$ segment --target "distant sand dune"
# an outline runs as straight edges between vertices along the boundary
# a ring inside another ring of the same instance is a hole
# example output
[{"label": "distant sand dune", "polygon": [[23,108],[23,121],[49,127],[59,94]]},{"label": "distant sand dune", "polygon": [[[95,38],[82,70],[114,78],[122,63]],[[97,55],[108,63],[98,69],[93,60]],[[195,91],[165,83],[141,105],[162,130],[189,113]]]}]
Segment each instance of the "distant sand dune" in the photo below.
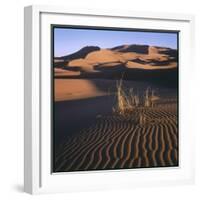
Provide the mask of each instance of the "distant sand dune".
[{"label": "distant sand dune", "polygon": [[177,63],[176,62],[172,62],[166,66],[158,66],[160,65],[156,66],[153,66],[149,64],[141,64],[136,62],[128,61],[128,64],[127,62],[126,67],[130,68],[143,69],[149,70],[164,69],[172,69],[176,67],[177,65]]},{"label": "distant sand dune", "polygon": [[74,71],[66,70],[59,68],[54,68],[54,76],[58,77],[67,76],[75,76],[80,75],[80,71]]},{"label": "distant sand dune", "polygon": [[[69,77],[73,76],[76,77],[80,75],[83,76],[88,75],[96,75],[100,72],[102,67],[105,69],[111,70],[112,69],[114,73],[119,66],[123,66],[124,70],[129,69],[154,70],[173,69],[177,67],[177,50],[163,47],[159,47],[144,45],[122,45],[109,49],[101,49],[97,47],[85,47],[81,49],[73,54],[65,56],[59,58],[55,58],[54,67],[63,69],[67,71],[66,74],[64,71],[59,73],[55,72],[55,77]],[[77,73],[81,73],[78,75]]]},{"label": "distant sand dune", "polygon": [[[177,118],[177,108],[176,103],[164,103],[160,103],[157,107],[147,109],[145,108],[137,109],[134,114],[125,118],[118,115],[104,116],[98,116],[96,122],[88,128],[83,130],[77,136],[68,136],[65,141],[57,150],[55,158],[55,169],[57,172],[66,171],[75,171],[109,169],[134,168],[145,167],[178,166],[178,141]],[[139,125],[136,121],[139,113],[143,113],[147,120],[145,124]]]}]

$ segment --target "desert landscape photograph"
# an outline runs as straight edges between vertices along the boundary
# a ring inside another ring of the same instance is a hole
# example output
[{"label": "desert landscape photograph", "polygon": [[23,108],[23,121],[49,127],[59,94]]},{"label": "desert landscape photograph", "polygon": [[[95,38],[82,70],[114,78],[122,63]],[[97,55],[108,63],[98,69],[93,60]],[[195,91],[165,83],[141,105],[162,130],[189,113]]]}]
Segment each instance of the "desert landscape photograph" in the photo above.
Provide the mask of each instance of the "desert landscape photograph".
[{"label": "desert landscape photograph", "polygon": [[125,28],[113,28],[64,26],[54,25],[52,29],[52,100],[52,172],[70,172],[100,170],[117,170],[166,167],[179,167],[179,142],[178,119],[178,70],[178,49],[179,33],[172,31],[131,29]]}]

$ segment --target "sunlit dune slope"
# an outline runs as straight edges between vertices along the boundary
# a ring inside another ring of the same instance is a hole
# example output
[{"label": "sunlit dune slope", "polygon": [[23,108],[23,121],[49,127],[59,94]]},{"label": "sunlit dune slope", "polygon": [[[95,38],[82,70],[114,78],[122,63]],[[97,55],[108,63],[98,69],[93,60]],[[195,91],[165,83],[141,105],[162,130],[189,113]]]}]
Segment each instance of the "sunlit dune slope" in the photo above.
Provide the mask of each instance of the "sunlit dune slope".
[{"label": "sunlit dune slope", "polygon": [[[124,68],[135,69],[153,70],[160,69],[169,69],[177,67],[177,50],[163,47],[159,47],[143,45],[122,45],[120,46],[109,49],[101,49],[97,47],[84,47],[79,51],[75,53],[68,56],[64,56],[57,59],[56,57],[54,66],[58,68],[62,68],[64,70],[73,71],[70,75],[76,74],[77,76],[77,72],[82,73],[89,73],[98,72],[100,68],[105,70],[111,67],[114,71],[116,67],[120,65],[124,67]],[[56,72],[56,76],[61,75]],[[62,73],[68,75],[64,71]]]}]

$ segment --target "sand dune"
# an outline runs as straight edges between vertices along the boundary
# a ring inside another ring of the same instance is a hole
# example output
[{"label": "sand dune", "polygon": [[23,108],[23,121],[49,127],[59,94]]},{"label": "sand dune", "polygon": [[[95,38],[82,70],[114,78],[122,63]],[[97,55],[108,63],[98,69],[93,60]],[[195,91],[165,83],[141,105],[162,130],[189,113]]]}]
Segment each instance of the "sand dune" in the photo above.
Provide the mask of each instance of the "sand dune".
[{"label": "sand dune", "polygon": [[117,53],[107,49],[104,49],[94,52],[91,53],[86,56],[86,61],[88,61],[88,62],[96,64],[97,63],[103,63],[120,62],[125,62],[121,56],[121,54]]},{"label": "sand dune", "polygon": [[73,60],[68,63],[68,67],[72,68],[71,69],[75,68],[79,68],[79,71],[84,72],[89,72],[87,73],[91,72],[95,72],[93,65],[86,60],[84,59],[76,59],[74,60]]},{"label": "sand dune", "polygon": [[165,69],[174,69],[177,65],[177,63],[176,62],[172,62],[166,66],[162,66],[156,65],[158,66],[153,66],[149,64],[142,64],[135,62],[133,62],[129,61],[126,65],[127,68],[136,69],[142,69],[149,70],[153,70],[162,69],[160,68]]},{"label": "sand dune", "polygon": [[101,96],[106,94],[107,93],[103,92],[96,87],[90,80],[78,79],[55,79],[54,84],[55,92],[55,96],[54,100],[56,101],[71,100],[78,99],[82,99],[92,97]]},{"label": "sand dune", "polygon": [[[178,166],[178,142],[177,119],[177,109],[176,102],[172,103],[174,99],[168,101],[162,102],[155,108],[142,108],[135,110],[134,115],[128,116],[125,118],[118,115],[98,116],[96,122],[86,129],[81,131],[78,135],[66,138],[66,141],[57,149],[55,163],[55,168],[56,172],[63,171],[90,170],[107,169],[135,168],[142,167],[147,167]],[[137,116],[142,113],[147,118],[145,125],[139,125],[137,121],[139,117]]]},{"label": "sand dune", "polygon": [[131,44],[129,45],[124,44],[126,45],[115,46],[117,47],[111,48],[111,50],[118,52],[134,52],[140,54],[148,54],[149,46],[147,45]]},{"label": "sand dune", "polygon": [[76,71],[66,70],[59,68],[54,68],[54,76],[58,78],[60,77],[67,76],[75,76],[80,75],[80,71]]},{"label": "sand dune", "polygon": [[100,48],[96,46],[86,46],[81,49],[73,53],[68,55],[55,58],[58,61],[70,61],[70,60],[83,58],[87,56],[87,54],[91,53],[91,52],[100,50]]},{"label": "sand dune", "polygon": [[[55,58],[54,67],[63,68],[69,71],[79,71],[81,75],[87,73],[89,74],[98,72],[98,66],[108,68],[113,67],[113,74],[115,71],[115,66],[120,65],[124,67],[124,71],[127,68],[131,69],[134,68],[146,70],[166,69],[177,68],[177,50],[172,49],[168,48],[151,46],[145,45],[122,45],[120,46],[109,49],[102,49],[95,47],[84,47],[79,51],[73,54],[59,58]],[[60,59],[62,62],[57,61]],[[68,76],[67,72],[65,75]]]}]

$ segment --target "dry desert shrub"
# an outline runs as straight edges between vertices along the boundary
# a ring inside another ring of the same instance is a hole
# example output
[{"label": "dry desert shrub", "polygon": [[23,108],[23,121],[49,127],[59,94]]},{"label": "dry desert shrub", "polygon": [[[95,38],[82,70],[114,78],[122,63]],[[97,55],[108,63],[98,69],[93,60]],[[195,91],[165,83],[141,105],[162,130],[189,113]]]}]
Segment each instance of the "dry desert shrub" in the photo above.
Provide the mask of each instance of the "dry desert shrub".
[{"label": "dry desert shrub", "polygon": [[116,94],[117,100],[117,104],[113,109],[114,112],[120,114],[120,115],[124,115],[128,113],[133,112],[136,107],[139,107],[140,101],[139,95],[135,94],[132,88],[127,92],[123,88],[122,83],[122,79],[120,79],[117,83],[117,90]]},{"label": "dry desert shrub", "polygon": [[116,86],[117,90],[116,95],[117,102],[115,107],[113,107],[113,112],[125,117],[126,116],[132,114],[134,114],[137,109],[137,113],[138,119],[139,124],[143,124],[146,123],[146,117],[142,111],[144,109],[146,109],[151,108],[156,106],[156,102],[160,99],[160,97],[155,95],[155,91],[149,87],[144,91],[144,94],[139,96],[136,92],[134,92],[133,88],[129,89],[128,91],[124,89],[123,84],[123,78],[122,78],[117,82]]},{"label": "dry desert shrub", "polygon": [[154,107],[154,106],[156,102],[157,101],[161,98],[160,97],[155,95],[155,91],[149,87],[148,87],[145,92],[144,99],[144,107]]}]

